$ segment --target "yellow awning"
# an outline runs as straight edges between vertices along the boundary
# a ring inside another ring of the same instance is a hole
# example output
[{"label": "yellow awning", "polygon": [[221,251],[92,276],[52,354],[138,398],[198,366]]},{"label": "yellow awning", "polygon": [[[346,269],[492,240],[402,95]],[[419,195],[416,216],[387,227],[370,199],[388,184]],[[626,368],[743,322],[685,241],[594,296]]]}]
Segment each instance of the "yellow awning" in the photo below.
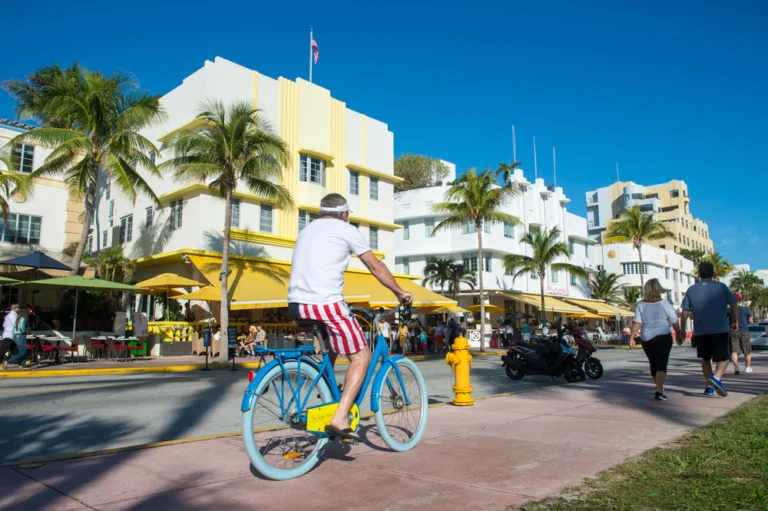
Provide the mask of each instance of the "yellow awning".
[{"label": "yellow awning", "polygon": [[570,298],[564,298],[568,302],[589,310],[602,316],[608,316],[612,317],[619,316],[624,316],[626,317],[633,316],[635,314],[629,311],[612,305],[606,302],[599,300],[594,300]]},{"label": "yellow awning", "polygon": [[606,319],[602,316],[594,313],[588,312],[582,313],[574,313],[565,315],[567,318],[580,319]]},{"label": "yellow awning", "polygon": [[[231,290],[231,310],[238,310],[287,307],[287,291],[290,274],[290,264],[240,259],[231,259],[229,266],[231,273],[227,282]],[[345,274],[344,298],[348,303],[373,307],[394,307],[398,305],[395,296],[377,281],[371,274],[348,270]],[[404,290],[412,292],[414,296],[414,306],[455,306],[456,302],[422,287],[407,278],[396,277],[397,282]],[[221,270],[221,257],[190,255],[192,262],[219,292],[221,288],[218,278]]]},{"label": "yellow awning", "polygon": [[[586,310],[574,305],[553,297],[545,295],[545,310],[548,312],[571,313],[583,313],[587,312]],[[505,297],[540,308],[541,306],[541,296],[539,295],[526,293],[502,293]]]}]

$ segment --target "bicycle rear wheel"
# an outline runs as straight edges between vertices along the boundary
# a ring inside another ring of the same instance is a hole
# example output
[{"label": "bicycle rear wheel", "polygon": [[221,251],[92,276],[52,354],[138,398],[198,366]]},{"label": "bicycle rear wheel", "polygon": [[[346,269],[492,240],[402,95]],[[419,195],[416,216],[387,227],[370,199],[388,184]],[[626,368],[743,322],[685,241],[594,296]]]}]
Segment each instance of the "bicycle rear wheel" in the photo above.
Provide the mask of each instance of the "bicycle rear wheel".
[{"label": "bicycle rear wheel", "polygon": [[[278,365],[269,371],[257,386],[250,409],[243,413],[242,422],[243,439],[246,451],[253,466],[265,477],[275,480],[285,480],[301,476],[311,470],[317,462],[322,449],[329,439],[306,431],[306,411],[309,407],[332,402],[333,397],[325,378],[320,378],[314,388],[312,385],[318,375],[317,369],[306,363],[302,363],[300,370],[297,360],[284,363],[285,373]],[[299,395],[302,403],[306,400],[301,417],[297,411],[299,405],[295,402],[291,388]]]},{"label": "bicycle rear wheel", "polygon": [[402,357],[395,362],[402,379],[402,386],[394,369],[388,364],[382,370],[386,371],[377,392],[380,397],[380,404],[379,409],[375,414],[376,423],[381,437],[390,448],[396,451],[406,451],[412,449],[420,440],[426,427],[428,407],[428,396],[425,382],[415,363]]}]

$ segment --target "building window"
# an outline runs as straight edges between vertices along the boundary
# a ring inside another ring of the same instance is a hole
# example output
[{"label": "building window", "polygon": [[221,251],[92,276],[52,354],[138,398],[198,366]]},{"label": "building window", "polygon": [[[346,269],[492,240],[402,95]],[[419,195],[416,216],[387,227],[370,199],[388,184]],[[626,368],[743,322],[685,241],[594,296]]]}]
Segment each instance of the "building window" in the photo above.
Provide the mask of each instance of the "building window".
[{"label": "building window", "polygon": [[370,191],[369,196],[371,200],[378,200],[379,197],[378,178],[373,177],[369,177],[369,187]]},{"label": "building window", "polygon": [[350,182],[350,187],[349,191],[351,195],[359,195],[359,191],[360,175],[358,172],[349,170],[349,174]]},{"label": "building window", "polygon": [[484,271],[487,272],[492,272],[492,254],[488,253],[483,253],[483,263]]},{"label": "building window", "polygon": [[132,241],[132,237],[133,215],[128,215],[120,219],[119,238],[119,245]]},{"label": "building window", "polygon": [[477,253],[468,253],[463,255],[463,264],[469,271],[474,272],[478,272],[478,268]]},{"label": "building window", "polygon": [[536,280],[538,280],[538,276],[536,272],[531,272],[531,279]]},{"label": "building window", "polygon": [[559,283],[559,272],[556,270],[552,270],[551,275],[551,279],[552,283]]},{"label": "building window", "polygon": [[[636,275],[640,273],[640,267],[639,263],[622,263],[623,274],[628,275]],[[649,274],[649,267],[647,263],[643,263],[643,274]]]},{"label": "building window", "polygon": [[471,221],[467,221],[462,224],[462,234],[468,234],[477,233],[477,227],[475,223]]},{"label": "building window", "polygon": [[372,226],[370,227],[369,228],[369,243],[372,250],[378,250],[379,246],[378,241],[378,228]]},{"label": "building window", "polygon": [[570,255],[574,255],[575,253],[575,244],[574,240],[569,240],[569,251]]},{"label": "building window", "polygon": [[307,155],[301,155],[300,160],[300,181],[305,182],[310,182],[324,186],[325,182],[325,161],[321,159],[311,157]]},{"label": "building window", "polygon": [[597,265],[597,268],[598,272],[600,271],[604,271],[604,265]]},{"label": "building window", "polygon": [[231,227],[240,228],[240,208],[241,204],[240,199],[234,198],[232,200],[231,220],[231,224],[230,222]]},{"label": "building window", "polygon": [[484,232],[487,233],[491,233],[491,226],[490,222],[486,221],[484,221]]},{"label": "building window", "polygon": [[675,294],[675,303],[679,303],[679,292],[676,291]]},{"label": "building window", "polygon": [[577,277],[575,274],[571,273],[570,276],[570,284],[572,285],[576,285],[577,281]]},{"label": "building window", "polygon": [[[298,231],[301,232],[310,222],[319,218],[319,214],[310,213],[306,211],[300,210],[298,218]],[[356,227],[357,227],[357,224],[350,224]]]},{"label": "building window", "polygon": [[85,249],[88,254],[92,253],[93,251],[92,247],[93,237],[91,236],[90,235],[87,239],[86,249]]},{"label": "building window", "polygon": [[147,227],[151,227],[153,223],[153,215],[154,211],[153,207],[147,207],[145,210],[145,226]]},{"label": "building window", "polygon": [[273,209],[271,205],[261,205],[260,212],[260,232],[271,233],[273,232]]},{"label": "building window", "polygon": [[110,200],[109,205],[109,210],[108,217],[110,218],[114,217],[114,200]]},{"label": "building window", "polygon": [[407,275],[410,274],[410,268],[409,259],[407,258],[403,258],[402,261],[403,273]]},{"label": "building window", "polygon": [[110,201],[111,197],[111,178],[107,178],[105,185],[105,199]]},{"label": "building window", "polygon": [[676,270],[673,270],[673,281],[676,281],[678,277],[678,270],[674,269]]},{"label": "building window", "polygon": [[107,247],[108,243],[108,232],[109,231],[105,230],[103,231],[102,232],[102,242],[101,247],[102,249]]},{"label": "building window", "polygon": [[403,228],[402,232],[403,240],[409,240],[410,238],[410,231],[409,222],[404,220],[403,224]]},{"label": "building window", "polygon": [[34,152],[35,146],[26,144],[16,144],[13,148],[13,162],[18,170],[22,172],[29,173],[33,172],[34,160]]},{"label": "building window", "polygon": [[40,245],[41,221],[41,217],[8,213],[5,223],[0,215],[0,232],[2,241],[9,243],[36,245]]},{"label": "building window", "polygon": [[667,281],[670,277],[670,269],[667,267],[665,267],[665,279],[667,279]]},{"label": "building window", "polygon": [[683,279],[684,275],[683,272],[680,272],[679,277],[680,275],[680,283],[683,283]]},{"label": "building window", "polygon": [[648,275],[649,273],[649,267],[648,263],[643,263],[643,274]]},{"label": "building window", "polygon": [[171,230],[177,230],[182,227],[183,209],[183,199],[181,198],[176,200],[171,201],[171,224],[170,226]]},{"label": "building window", "polygon": [[686,281],[689,286],[691,283],[691,277],[690,275],[686,275]]},{"label": "building window", "polygon": [[504,222],[504,236],[505,238],[514,239],[514,225],[510,223],[506,222]]},{"label": "building window", "polygon": [[426,218],[424,224],[425,222],[425,237],[434,237],[435,222],[435,218]]},{"label": "building window", "polygon": [[666,297],[668,302],[672,303],[672,295],[670,290],[667,290],[666,293]]}]

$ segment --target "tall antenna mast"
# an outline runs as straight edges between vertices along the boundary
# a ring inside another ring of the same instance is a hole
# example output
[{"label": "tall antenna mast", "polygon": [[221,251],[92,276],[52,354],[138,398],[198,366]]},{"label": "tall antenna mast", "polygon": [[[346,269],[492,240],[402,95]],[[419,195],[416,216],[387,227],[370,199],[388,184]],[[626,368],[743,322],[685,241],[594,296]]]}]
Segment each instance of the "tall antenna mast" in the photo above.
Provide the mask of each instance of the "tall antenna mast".
[{"label": "tall antenna mast", "polygon": [[513,158],[513,163],[515,163],[518,161],[516,157],[516,140],[515,127],[516,126],[512,125],[512,138]]},{"label": "tall antenna mast", "polygon": [[537,167],[536,143],[535,136],[533,138],[534,162],[535,181],[538,178]]},{"label": "tall antenna mast", "polygon": [[556,189],[556,153],[554,145],[553,148],[553,161],[554,181],[554,186]]}]

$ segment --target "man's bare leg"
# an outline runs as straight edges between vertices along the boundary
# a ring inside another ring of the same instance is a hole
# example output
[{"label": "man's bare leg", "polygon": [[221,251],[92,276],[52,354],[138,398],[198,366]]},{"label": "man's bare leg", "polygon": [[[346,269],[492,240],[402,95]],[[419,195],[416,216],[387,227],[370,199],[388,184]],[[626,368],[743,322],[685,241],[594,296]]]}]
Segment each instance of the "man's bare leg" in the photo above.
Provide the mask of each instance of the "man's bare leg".
[{"label": "man's bare leg", "polygon": [[724,360],[726,361],[721,361],[716,363],[715,373],[715,377],[719,380],[721,380],[729,364],[729,360]]},{"label": "man's bare leg", "polygon": [[707,383],[707,386],[710,386],[708,380],[713,374],[712,368],[712,364],[710,360],[703,360],[703,358],[701,362],[702,368],[702,370],[704,378]]},{"label": "man's bare leg", "polygon": [[738,366],[738,352],[732,352],[732,363],[735,365],[733,366]]},{"label": "man's bare leg", "polygon": [[330,425],[340,430],[350,428],[349,418],[348,415],[354,400],[364,381],[365,375],[369,365],[371,356],[370,349],[366,346],[362,351],[348,356],[350,363],[345,376],[342,395],[339,405],[336,412],[331,420]]},{"label": "man's bare leg", "polygon": [[747,354],[746,356],[745,354],[745,364],[747,368],[750,368],[751,366],[751,358],[752,358],[751,354]]}]

